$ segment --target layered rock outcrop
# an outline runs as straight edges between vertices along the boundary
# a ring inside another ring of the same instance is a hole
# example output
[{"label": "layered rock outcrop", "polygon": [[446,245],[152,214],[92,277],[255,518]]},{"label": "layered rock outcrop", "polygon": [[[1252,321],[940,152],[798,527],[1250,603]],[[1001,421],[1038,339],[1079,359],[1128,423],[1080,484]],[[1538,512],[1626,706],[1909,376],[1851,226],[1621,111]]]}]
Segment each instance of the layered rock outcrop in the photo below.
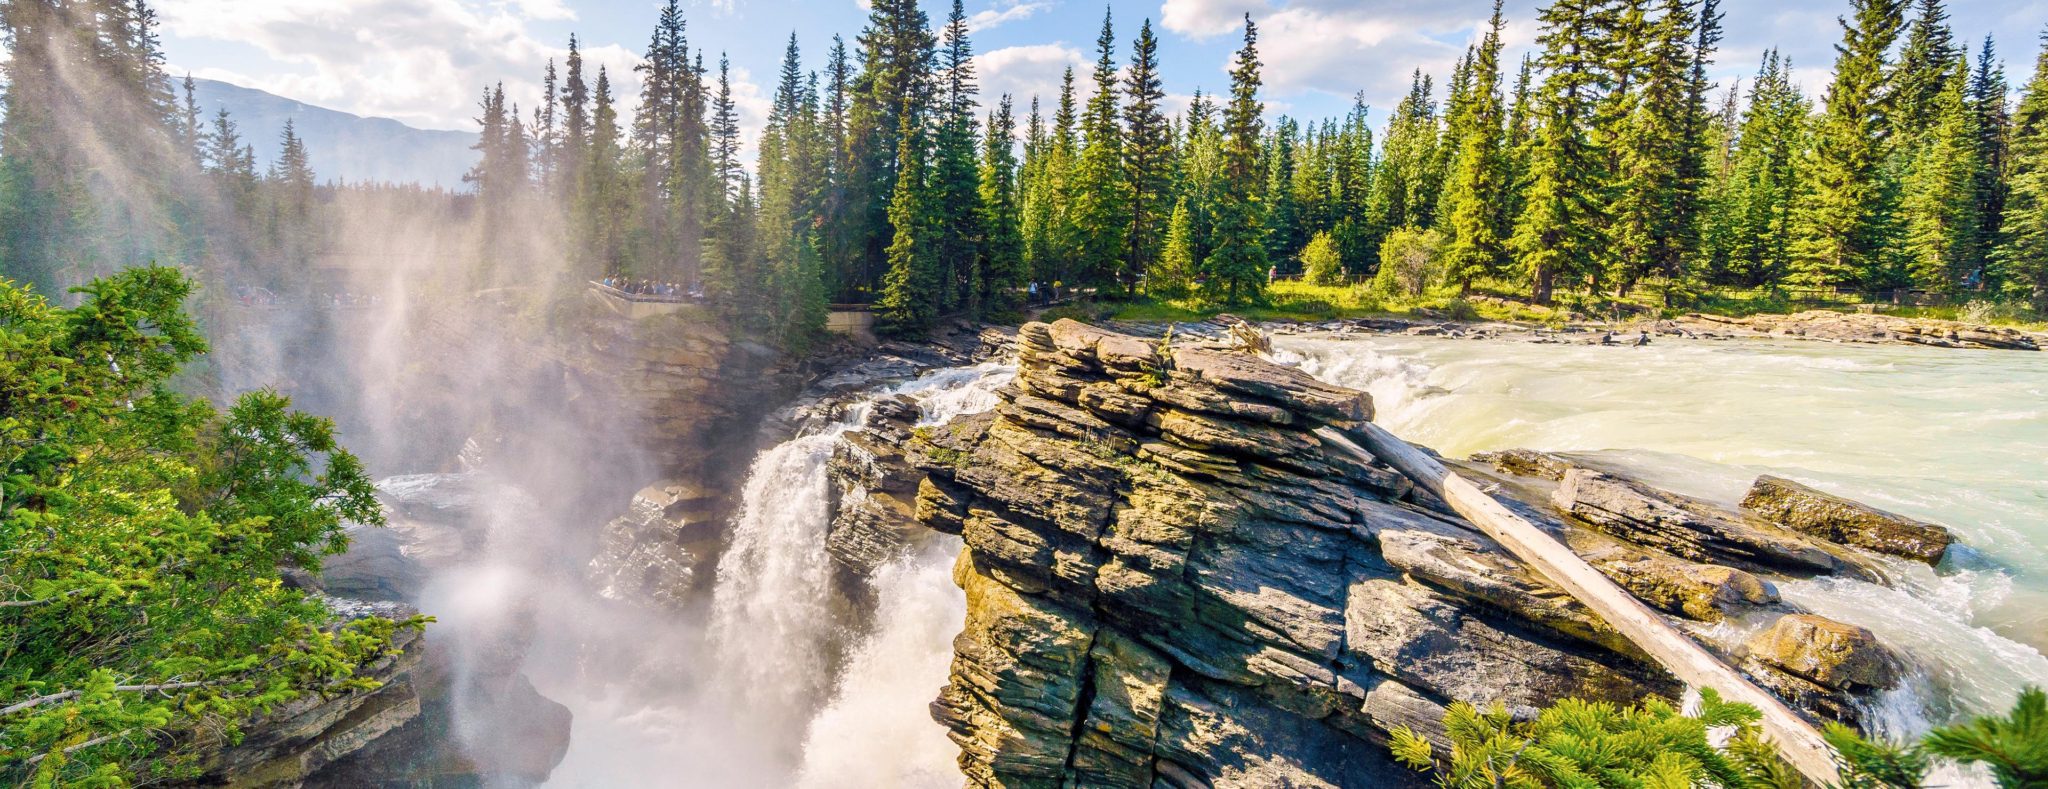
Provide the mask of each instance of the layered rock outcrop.
[{"label": "layered rock outcrop", "polygon": [[[1400,725],[1439,737],[1441,713],[1450,702],[1500,703],[1521,714],[1568,696],[1627,702],[1651,694],[1675,697],[1683,688],[1585,609],[1389,469],[1336,451],[1312,431],[1371,418],[1368,397],[1220,346],[1171,347],[1064,321],[1026,325],[1019,334],[1019,375],[994,412],[918,433],[906,447],[906,460],[927,474],[917,490],[916,515],[926,526],[964,538],[954,580],[967,592],[969,613],[954,648],[953,674],[931,709],[961,748],[960,766],[974,786],[1396,786],[1417,780],[1386,758],[1385,734]],[[1714,640],[1715,621],[1795,615],[1761,576],[1714,562],[1715,554],[1677,555],[1564,520],[1536,494],[1514,505],[1749,671],[1814,694],[1791,699],[1817,715],[1854,719],[1856,695],[1888,676],[1869,667],[1892,659],[1879,644],[1843,637],[1822,671],[1809,654],[1772,654]],[[1829,551],[1786,531],[1783,555],[1830,557]],[[1823,573],[1833,566],[1816,558],[1802,569]]]}]

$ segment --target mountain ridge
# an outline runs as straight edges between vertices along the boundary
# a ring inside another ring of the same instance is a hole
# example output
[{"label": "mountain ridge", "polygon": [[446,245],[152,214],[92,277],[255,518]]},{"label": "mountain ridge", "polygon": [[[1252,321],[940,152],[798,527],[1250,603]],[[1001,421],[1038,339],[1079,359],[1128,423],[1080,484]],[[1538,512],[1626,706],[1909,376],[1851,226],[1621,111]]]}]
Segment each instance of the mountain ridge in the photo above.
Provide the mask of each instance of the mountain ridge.
[{"label": "mountain ridge", "polygon": [[464,188],[463,177],[479,156],[472,148],[478,136],[473,132],[419,129],[389,118],[360,116],[221,81],[194,78],[194,95],[208,124],[217,111],[225,107],[246,144],[252,146],[260,164],[266,165],[277,157],[283,125],[289,118],[308,149],[314,169],[321,181],[410,183],[458,190]]}]

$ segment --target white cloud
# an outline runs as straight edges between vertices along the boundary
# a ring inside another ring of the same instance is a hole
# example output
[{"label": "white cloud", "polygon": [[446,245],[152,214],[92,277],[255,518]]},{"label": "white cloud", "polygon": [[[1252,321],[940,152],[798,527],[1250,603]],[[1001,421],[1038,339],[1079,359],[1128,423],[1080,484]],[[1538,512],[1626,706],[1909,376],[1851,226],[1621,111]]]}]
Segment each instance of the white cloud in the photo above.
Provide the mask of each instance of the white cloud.
[{"label": "white cloud", "polygon": [[561,0],[508,0],[508,5],[516,10],[524,17],[537,20],[573,20],[577,18],[575,13]]},{"label": "white cloud", "polygon": [[[1397,0],[1367,4],[1334,0],[1296,0],[1279,5],[1261,0],[1165,0],[1161,19],[1170,30],[1199,39],[1214,39],[1242,32],[1244,14],[1249,12],[1259,28],[1258,45],[1269,115],[1280,112],[1274,99],[1313,91],[1347,99],[1362,91],[1370,103],[1383,106],[1406,92],[1411,72],[1418,67],[1443,81],[1469,38],[1477,40],[1489,11],[1479,3],[1443,3],[1430,0]],[[1506,39],[1533,38],[1533,27],[1510,27]],[[1225,72],[1232,64],[1228,57],[1216,67]]]},{"label": "white cloud", "polygon": [[[388,117],[427,128],[471,129],[477,93],[486,85],[504,81],[508,94],[528,108],[538,99],[540,71],[547,58],[563,59],[565,42],[544,43],[532,36],[527,23],[573,13],[558,0],[514,0],[510,2],[477,2],[473,0],[167,0],[158,7],[167,31],[180,38],[234,42],[258,48],[272,61],[261,73],[239,74],[218,67],[194,71],[310,103],[364,115]],[[584,51],[593,82],[598,65],[610,69],[618,95],[630,95],[637,87],[636,54],[618,46],[600,46]]]},{"label": "white cloud", "polygon": [[[1168,30],[1193,39],[1231,41],[1243,32],[1243,17],[1248,11],[1260,32],[1260,56],[1268,116],[1286,112],[1289,99],[1315,92],[1347,102],[1361,92],[1372,107],[1390,107],[1409,89],[1409,76],[1418,69],[1438,79],[1438,100],[1444,99],[1444,82],[1466,46],[1483,38],[1491,4],[1474,0],[1453,3],[1436,0],[1385,0],[1369,3],[1338,0],[1165,0],[1160,16]],[[1511,73],[1536,37],[1534,0],[1510,0],[1503,36],[1503,72]],[[1217,63],[1213,91],[1226,86],[1221,78],[1233,65],[1233,55]]]},{"label": "white cloud", "polygon": [[1247,12],[1258,18],[1271,11],[1271,6],[1263,0],[1165,0],[1161,9],[1161,23],[1168,30],[1201,40],[1217,37],[1241,29],[1243,17]]},{"label": "white cloud", "polygon": [[971,32],[979,32],[999,26],[1006,23],[1025,19],[1052,7],[1052,0],[998,0],[990,7],[967,16],[966,23]]},{"label": "white cloud", "polygon": [[1077,91],[1087,93],[1086,77],[1090,61],[1080,50],[1064,43],[1052,43],[1001,48],[974,57],[975,71],[980,83],[983,104],[991,106],[1005,94],[1012,95],[1020,118],[1026,111],[1033,96],[1039,97],[1045,112],[1049,114],[1056,105],[1063,71],[1070,66],[1077,70]]}]

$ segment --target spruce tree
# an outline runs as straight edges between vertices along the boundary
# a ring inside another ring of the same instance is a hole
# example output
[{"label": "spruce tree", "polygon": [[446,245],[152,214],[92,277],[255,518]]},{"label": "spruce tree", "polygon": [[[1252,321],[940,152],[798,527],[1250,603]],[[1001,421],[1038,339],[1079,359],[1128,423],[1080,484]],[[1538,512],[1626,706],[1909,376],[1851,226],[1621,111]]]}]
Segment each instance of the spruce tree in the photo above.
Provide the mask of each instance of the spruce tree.
[{"label": "spruce tree", "polygon": [[1505,202],[1509,173],[1505,154],[1503,98],[1500,89],[1499,57],[1503,24],[1501,0],[1496,0],[1487,33],[1476,51],[1469,69],[1471,82],[1468,98],[1460,109],[1462,137],[1451,142],[1461,147],[1457,168],[1446,191],[1451,197],[1447,219],[1451,238],[1444,253],[1446,270],[1462,291],[1469,291],[1474,280],[1500,272],[1504,264]]},{"label": "spruce tree", "polygon": [[827,308],[818,229],[822,218],[817,197],[824,186],[826,154],[819,146],[815,106],[802,69],[797,38],[791,34],[768,118],[758,144],[758,249],[764,268],[765,328],[779,336],[785,349],[802,349],[825,328]]},{"label": "spruce tree", "polygon": [[1150,278],[1151,291],[1157,295],[1170,298],[1186,295],[1199,275],[1200,260],[1188,204],[1189,199],[1184,196],[1178,199],[1169,220],[1167,233],[1159,264]]},{"label": "spruce tree", "polygon": [[1165,97],[1157,57],[1157,43],[1149,19],[1143,23],[1133,47],[1130,66],[1124,85],[1128,102],[1124,107],[1126,181],[1130,185],[1129,226],[1124,253],[1127,269],[1135,277],[1148,277],[1157,263],[1173,201],[1173,139],[1162,105]]},{"label": "spruce tree", "polygon": [[1431,80],[1418,70],[1412,74],[1410,91],[1397,107],[1389,121],[1380,158],[1374,171],[1373,190],[1367,208],[1369,228],[1366,244],[1376,254],[1380,242],[1395,229],[1425,226],[1431,221],[1430,209],[1436,204],[1436,191],[1430,181],[1430,170],[1438,141],[1438,124],[1433,100]]},{"label": "spruce tree", "polygon": [[985,289],[978,245],[981,240],[980,194],[974,69],[966,19],[960,0],[955,0],[942,35],[939,64],[943,95],[939,103],[932,178],[933,208],[940,214],[934,218],[940,281],[936,308],[941,315],[959,312],[978,317]]},{"label": "spruce tree", "polygon": [[938,319],[939,290],[943,288],[932,220],[936,214],[926,176],[926,136],[917,113],[903,113],[898,136],[901,166],[888,208],[888,219],[895,232],[887,250],[889,267],[884,279],[881,297],[875,306],[884,329],[901,335],[926,330]]},{"label": "spruce tree", "polygon": [[1258,97],[1260,63],[1256,48],[1256,26],[1246,13],[1243,47],[1237,52],[1231,72],[1231,99],[1225,112],[1222,165],[1214,209],[1214,247],[1202,264],[1202,272],[1206,279],[1205,290],[1210,298],[1231,304],[1262,300],[1269,269],[1265,248],[1259,160],[1263,105]]},{"label": "spruce tree", "polygon": [[1791,271],[1795,213],[1806,163],[1811,105],[1792,81],[1791,65],[1774,50],[1767,53],[1751,86],[1732,155],[1729,181],[1715,210],[1724,214],[1729,244],[1720,284],[1754,287],[1778,283]]},{"label": "spruce tree", "polygon": [[563,125],[558,154],[560,159],[553,169],[558,172],[572,201],[580,198],[576,193],[583,181],[583,174],[591,143],[590,114],[590,93],[584,77],[583,62],[577,37],[573,33],[569,41],[564,85],[560,99]]},{"label": "spruce tree", "polygon": [[1697,243],[1692,231],[1696,217],[1681,206],[1681,192],[1697,186],[1685,182],[1694,113],[1690,77],[1695,22],[1688,0],[1664,0],[1660,14],[1649,26],[1649,46],[1643,55],[1633,108],[1615,142],[1618,165],[1617,198],[1609,234],[1614,265],[1608,279],[1624,296],[1648,273],[1678,274]]},{"label": "spruce tree", "polygon": [[[935,41],[915,0],[876,0],[871,4],[868,24],[857,39],[861,47],[861,67],[852,89],[848,113],[849,161],[846,180],[850,243],[844,259],[832,261],[857,288],[870,289],[882,284],[883,275],[895,265],[890,252],[901,232],[892,219],[898,187],[907,182],[923,187],[927,174],[919,171],[906,180],[900,173],[909,163],[900,135],[907,129],[926,129],[926,118],[917,117],[928,110],[932,100],[932,71]],[[919,167],[928,166],[928,151],[917,150]]]},{"label": "spruce tree", "polygon": [[1298,155],[1297,124],[1293,119],[1283,116],[1278,119],[1265,147],[1265,180],[1262,198],[1264,205],[1267,256],[1270,261],[1291,273],[1295,271],[1295,261],[1306,242],[1302,221],[1301,208],[1294,191],[1294,180],[1299,168]]},{"label": "spruce tree", "polygon": [[2048,310],[2048,42],[2046,40],[2014,115],[2010,141],[2009,191],[2004,208],[2001,240],[1993,259],[1993,278],[2006,295],[2031,302],[2037,310]]},{"label": "spruce tree", "polygon": [[1998,242],[2005,204],[2007,163],[2007,141],[2011,123],[2007,103],[2008,89],[2002,65],[1998,62],[1992,37],[1988,35],[1984,39],[1977,64],[1969,85],[1969,98],[1978,137],[1975,150],[1976,166],[1973,176],[1973,194],[1978,222],[1977,237],[1972,242],[1968,275],[1974,275],[1981,281],[1989,259]]},{"label": "spruce tree", "polygon": [[711,108],[709,140],[712,173],[715,183],[715,193],[728,201],[734,199],[738,190],[738,182],[742,172],[739,160],[741,138],[736,105],[732,97],[728,58],[721,53],[716,91]]},{"label": "spruce tree", "polygon": [[1538,64],[1549,73],[1540,88],[1538,127],[1528,146],[1526,191],[1510,247],[1532,282],[1532,296],[1540,303],[1549,303],[1557,278],[1585,274],[1591,262],[1601,258],[1601,229],[1606,221],[1599,197],[1605,186],[1604,157],[1588,135],[1604,79],[1596,45],[1603,6],[1593,0],[1557,0],[1539,14],[1545,30],[1538,39],[1545,46]]},{"label": "spruce tree", "polygon": [[1890,130],[1886,109],[1888,83],[1887,54],[1903,26],[1903,0],[1851,0],[1854,16],[1841,21],[1845,39],[1839,47],[1834,79],[1827,92],[1825,112],[1817,125],[1811,158],[1811,195],[1800,212],[1792,280],[1807,287],[1831,287],[1860,284],[1879,285],[1886,280],[1893,240],[1893,188],[1884,170]]},{"label": "spruce tree", "polygon": [[1889,97],[1891,126],[1900,145],[1911,145],[1942,122],[1940,105],[1956,72],[1967,73],[1961,49],[1954,41],[1943,0],[1918,0],[1913,21],[1908,28]]},{"label": "spruce tree", "polygon": [[1974,182],[1977,137],[1972,113],[1967,101],[1967,68],[1951,68],[1948,88],[1935,97],[1929,121],[1933,124],[1923,131],[1905,177],[1900,210],[1903,220],[1903,249],[1914,286],[1938,292],[1949,292],[1959,287],[1970,263],[1970,253],[1978,236]]},{"label": "spruce tree", "polygon": [[1098,58],[1093,76],[1095,90],[1088,102],[1082,128],[1086,139],[1074,171],[1072,188],[1077,276],[1083,283],[1105,287],[1115,284],[1128,293],[1134,292],[1136,275],[1123,266],[1130,223],[1131,186],[1125,178],[1113,26],[1111,16],[1106,11],[1098,44]]},{"label": "spruce tree", "polygon": [[821,199],[824,220],[821,254],[825,263],[826,290],[832,299],[854,300],[863,284],[857,268],[851,264],[860,258],[861,229],[858,225],[867,214],[852,202],[855,194],[849,138],[849,114],[854,75],[843,38],[835,35],[826,68],[827,90],[823,110],[821,143],[827,150],[828,181]]},{"label": "spruce tree", "polygon": [[979,215],[983,234],[979,248],[981,277],[978,301],[985,313],[1000,315],[1018,307],[1018,292],[1026,286],[1028,273],[1025,267],[1021,209],[1018,194],[1018,167],[1014,151],[1016,128],[1010,95],[1005,94],[988,120],[982,154],[979,182]]},{"label": "spruce tree", "polygon": [[608,274],[638,273],[628,247],[632,213],[630,189],[617,113],[607,69],[601,66],[591,97],[589,145],[577,191],[578,200],[573,207],[577,232],[575,248],[587,261],[585,275],[592,278]]}]

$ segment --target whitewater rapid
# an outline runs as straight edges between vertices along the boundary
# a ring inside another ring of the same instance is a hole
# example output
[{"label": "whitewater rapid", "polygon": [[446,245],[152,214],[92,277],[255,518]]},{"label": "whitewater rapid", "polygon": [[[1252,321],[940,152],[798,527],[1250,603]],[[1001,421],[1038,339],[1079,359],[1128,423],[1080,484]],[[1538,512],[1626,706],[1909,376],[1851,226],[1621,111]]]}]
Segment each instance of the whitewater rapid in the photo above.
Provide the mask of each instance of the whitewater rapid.
[{"label": "whitewater rapid", "polygon": [[1829,616],[1864,625],[1927,669],[1875,711],[1883,733],[1902,737],[1960,716],[2006,710],[2022,686],[2048,682],[2048,488],[2048,354],[1756,341],[1726,342],[1662,340],[1644,348],[1481,341],[1397,336],[1300,335],[1278,339],[1279,356],[1330,382],[1371,392],[1382,426],[1452,456],[1513,446],[1563,452],[1621,467],[1660,487],[1732,505],[1761,472],[1782,475],[1890,510],[1948,525],[1962,543],[1939,568],[1889,561],[1894,588],[1838,578],[1780,582],[1785,599]]}]

